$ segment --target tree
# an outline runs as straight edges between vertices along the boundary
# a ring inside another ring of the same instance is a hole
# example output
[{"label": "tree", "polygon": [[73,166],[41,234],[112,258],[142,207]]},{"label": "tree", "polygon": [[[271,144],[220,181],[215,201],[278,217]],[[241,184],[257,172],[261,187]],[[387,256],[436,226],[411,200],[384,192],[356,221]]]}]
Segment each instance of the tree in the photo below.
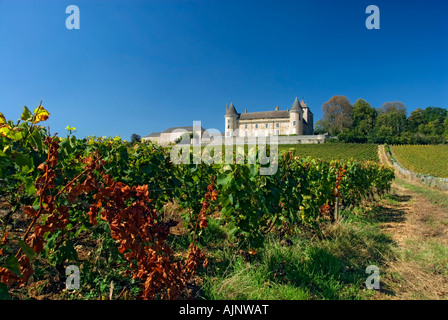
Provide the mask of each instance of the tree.
[{"label": "tree", "polygon": [[314,128],[314,134],[323,134],[328,133],[327,125],[323,120],[319,120],[315,123]]},{"label": "tree", "polygon": [[343,96],[333,96],[330,100],[326,102],[322,105],[323,117],[323,122],[328,130],[330,135],[335,136],[343,132],[344,128],[351,128],[353,121],[353,107],[350,103],[347,97]]},{"label": "tree", "polygon": [[447,140],[448,138],[448,117],[446,117],[444,123],[444,135]]},{"label": "tree", "polygon": [[142,141],[141,140],[141,136],[137,134],[133,133],[131,136],[131,143],[138,142]]},{"label": "tree", "polygon": [[386,102],[379,108],[379,112],[381,113],[390,112],[396,111],[394,112],[402,113],[405,115],[407,114],[406,107],[403,103],[398,101],[393,101],[395,102]]},{"label": "tree", "polygon": [[358,99],[353,106],[353,126],[354,130],[361,134],[366,136],[374,127],[377,116],[377,112],[375,108],[371,107],[370,103],[362,99]]},{"label": "tree", "polygon": [[448,115],[448,111],[445,109],[437,107],[427,107],[427,108],[423,110],[423,118],[426,123],[433,122],[443,122]]},{"label": "tree", "polygon": [[425,109],[419,108],[411,112],[411,115],[408,119],[408,130],[413,132],[415,134],[419,134],[418,139],[422,139],[428,141],[429,144],[431,140],[432,141],[438,141],[445,131],[445,127],[444,122],[448,116],[448,112],[446,109],[434,107],[429,107]]},{"label": "tree", "polygon": [[412,111],[410,116],[408,119],[408,130],[415,132],[419,129],[418,128],[420,125],[425,123],[423,115],[423,110],[420,108],[419,108],[414,111]]},{"label": "tree", "polygon": [[[388,111],[380,114],[377,119],[376,124],[377,128],[387,128],[391,130],[387,130],[388,134],[391,133],[398,138],[404,130],[406,126],[407,120],[406,115],[402,112],[395,109],[389,109]],[[384,129],[382,132],[386,132]]]}]

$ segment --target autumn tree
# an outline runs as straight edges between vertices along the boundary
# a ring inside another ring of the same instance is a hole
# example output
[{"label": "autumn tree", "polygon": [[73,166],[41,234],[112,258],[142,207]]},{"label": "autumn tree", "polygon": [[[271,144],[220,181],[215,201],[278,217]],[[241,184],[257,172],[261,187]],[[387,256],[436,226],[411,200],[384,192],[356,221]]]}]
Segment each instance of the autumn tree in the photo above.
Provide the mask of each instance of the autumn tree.
[{"label": "autumn tree", "polygon": [[350,103],[347,97],[343,96],[333,96],[329,101],[325,102],[322,106],[323,116],[322,123],[330,135],[334,136],[339,134],[339,133],[343,132],[344,128],[351,128],[353,121],[353,107]]}]

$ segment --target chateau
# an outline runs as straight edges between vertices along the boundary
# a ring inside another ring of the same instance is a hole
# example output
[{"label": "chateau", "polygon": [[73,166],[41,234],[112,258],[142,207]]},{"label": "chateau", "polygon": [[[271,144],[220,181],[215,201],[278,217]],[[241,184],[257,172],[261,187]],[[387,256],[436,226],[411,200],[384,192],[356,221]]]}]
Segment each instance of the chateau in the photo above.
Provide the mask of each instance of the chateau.
[{"label": "chateau", "polygon": [[257,112],[247,113],[247,109],[244,113],[238,113],[233,103],[226,105],[225,124],[225,137],[229,137],[233,136],[240,137],[250,137],[276,135],[295,135],[299,136],[308,135],[313,135],[313,114],[303,100],[301,102],[296,98],[290,110],[279,110],[278,105],[273,111]]},{"label": "chateau", "polygon": [[165,146],[175,143],[183,136],[187,135],[187,139],[182,143],[193,143],[193,137],[199,137],[202,143],[211,144],[215,143],[234,144],[238,144],[257,143],[257,137],[270,136],[278,136],[278,144],[324,143],[329,137],[327,134],[323,135],[314,135],[313,124],[313,114],[303,99],[300,103],[297,97],[290,109],[280,110],[278,106],[272,111],[256,112],[248,113],[246,109],[244,113],[238,113],[233,103],[226,105],[225,122],[225,133],[212,133],[200,126],[172,127],[160,132],[154,132],[147,136],[142,138],[142,140],[149,140]]}]

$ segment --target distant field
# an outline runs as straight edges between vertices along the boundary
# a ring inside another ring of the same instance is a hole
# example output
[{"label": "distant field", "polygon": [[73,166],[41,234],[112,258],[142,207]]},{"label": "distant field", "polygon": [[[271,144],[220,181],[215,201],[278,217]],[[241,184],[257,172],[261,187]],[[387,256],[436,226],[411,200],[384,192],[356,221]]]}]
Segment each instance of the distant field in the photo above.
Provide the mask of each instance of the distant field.
[{"label": "distant field", "polygon": [[[335,160],[345,161],[351,159],[361,161],[365,161],[370,160],[379,162],[378,153],[378,145],[376,144],[341,143],[325,143],[323,144],[301,144],[279,145],[279,154],[281,154],[289,151],[293,151],[294,156],[298,156],[304,158],[309,156],[313,158],[316,158],[328,161]],[[246,156],[251,145],[244,145],[244,149]],[[225,152],[224,146],[221,151]],[[236,151],[236,147],[234,146],[233,150]],[[194,151],[192,147],[190,151]],[[204,147],[201,148],[203,151]]]},{"label": "distant field", "polygon": [[394,146],[390,146],[393,154],[398,161],[407,168],[412,171],[444,178],[448,178],[448,145],[396,145]]},{"label": "distant field", "polygon": [[348,160],[352,158],[361,161],[370,160],[375,161],[379,161],[378,154],[378,145],[374,144],[339,143],[326,143],[324,144],[306,144],[284,145],[279,145],[279,152],[281,153],[293,150],[295,156],[304,157],[308,156],[325,160]]}]

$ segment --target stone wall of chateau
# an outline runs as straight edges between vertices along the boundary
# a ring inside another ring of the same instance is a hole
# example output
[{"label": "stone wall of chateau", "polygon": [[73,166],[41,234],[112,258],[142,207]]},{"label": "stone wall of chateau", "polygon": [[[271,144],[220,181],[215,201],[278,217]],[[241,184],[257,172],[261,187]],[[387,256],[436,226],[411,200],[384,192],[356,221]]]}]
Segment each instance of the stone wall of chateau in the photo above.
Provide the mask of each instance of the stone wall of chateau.
[{"label": "stone wall of chateau", "polygon": [[282,119],[272,119],[250,120],[242,120],[238,121],[239,128],[238,136],[242,137],[247,136],[255,136],[278,135],[285,135],[289,134],[289,119],[280,118]]},{"label": "stone wall of chateau", "polygon": [[[149,140],[153,142],[157,142],[158,144],[163,145],[165,146],[171,144],[169,143],[173,143],[183,135],[185,134],[189,135],[191,133],[186,130],[179,129],[172,132],[162,133],[158,136],[154,137],[145,137],[141,139],[144,140]],[[190,139],[188,135],[188,140],[187,138],[186,143],[189,143]],[[200,134],[200,132],[197,133]]]},{"label": "stone wall of chateau", "polygon": [[[328,135],[323,134],[319,135],[307,135],[285,136],[276,136],[275,138],[279,145],[286,144],[318,144],[325,143],[325,141],[331,137]],[[245,145],[243,144],[249,145],[260,144],[259,138],[253,136],[243,137],[223,137],[220,139],[211,140],[207,139],[201,139],[201,143],[204,145],[218,145],[222,144]],[[264,142],[268,144],[275,141],[270,139],[273,137],[267,137]],[[194,142],[199,144],[199,141]]]}]

